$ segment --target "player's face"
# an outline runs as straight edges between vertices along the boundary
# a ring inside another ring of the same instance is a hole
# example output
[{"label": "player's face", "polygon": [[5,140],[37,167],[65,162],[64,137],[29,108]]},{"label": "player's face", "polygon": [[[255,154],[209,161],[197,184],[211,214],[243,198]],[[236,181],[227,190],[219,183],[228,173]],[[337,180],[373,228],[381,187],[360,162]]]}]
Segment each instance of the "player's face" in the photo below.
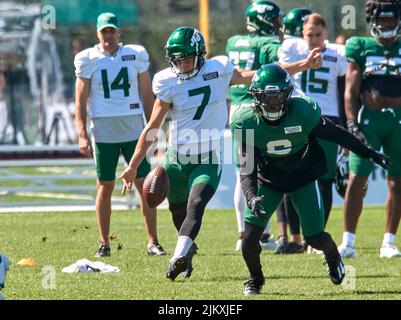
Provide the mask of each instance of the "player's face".
[{"label": "player's face", "polygon": [[311,50],[315,48],[319,48],[324,49],[325,46],[324,43],[328,36],[328,32],[326,28],[320,25],[309,24],[305,24],[303,28],[303,37],[307,43],[309,47],[310,51]]},{"label": "player's face", "polygon": [[389,31],[391,31],[396,28],[397,24],[397,19],[393,17],[379,17],[381,18],[376,18],[376,22],[377,26],[381,27],[381,28],[384,32]]},{"label": "player's face", "polygon": [[178,68],[181,73],[186,73],[191,72],[194,68],[194,61],[195,57],[193,56],[189,56],[180,59],[176,59],[175,62]]},{"label": "player's face", "polygon": [[121,30],[110,27],[106,27],[99,31],[97,31],[97,35],[100,42],[104,50],[111,50],[115,49],[118,45],[120,36],[120,31]]},{"label": "player's face", "polygon": [[[376,25],[384,32],[392,31],[396,28],[397,24],[398,23],[396,18],[392,17],[379,17],[381,18],[376,18]],[[395,38],[379,38],[380,43],[384,45],[390,45],[397,41],[397,37],[393,37]]]}]

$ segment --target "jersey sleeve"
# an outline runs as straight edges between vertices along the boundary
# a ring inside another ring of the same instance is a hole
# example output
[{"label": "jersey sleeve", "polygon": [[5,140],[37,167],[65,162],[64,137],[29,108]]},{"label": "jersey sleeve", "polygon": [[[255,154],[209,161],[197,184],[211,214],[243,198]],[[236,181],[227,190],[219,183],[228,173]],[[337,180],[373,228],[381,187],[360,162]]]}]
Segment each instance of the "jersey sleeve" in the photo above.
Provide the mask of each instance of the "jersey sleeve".
[{"label": "jersey sleeve", "polygon": [[349,62],[356,63],[361,66],[362,62],[362,58],[363,50],[361,40],[359,37],[351,37],[351,38],[347,40],[345,47],[346,57]]},{"label": "jersey sleeve", "polygon": [[343,76],[346,74],[348,66],[348,63],[345,52],[345,46],[341,45],[338,45],[338,49],[337,50],[339,59],[338,63],[339,71],[338,76]]},{"label": "jersey sleeve", "polygon": [[220,64],[221,68],[219,75],[225,80],[227,87],[229,86],[235,67],[233,63],[231,62],[227,56],[218,56],[214,58],[213,58],[216,62]]},{"label": "jersey sleeve", "polygon": [[321,110],[316,101],[310,98],[306,97],[293,98],[296,102],[297,111],[303,128],[309,133],[318,125],[320,124],[321,114]]},{"label": "jersey sleeve", "polygon": [[140,46],[136,46],[137,48],[138,53],[137,56],[137,65],[138,73],[142,73],[148,70],[150,64],[149,61],[149,56],[147,51],[144,47]]},{"label": "jersey sleeve", "polygon": [[92,62],[89,56],[89,49],[85,49],[87,50],[82,51],[75,55],[74,61],[75,71],[76,77],[79,78],[90,79],[92,75]]},{"label": "jersey sleeve", "polygon": [[290,63],[298,61],[301,59],[298,48],[297,43],[298,42],[293,39],[289,39],[284,41],[282,45],[278,50],[277,54],[279,63],[282,64]]},{"label": "jersey sleeve", "polygon": [[154,77],[152,82],[152,86],[153,92],[156,96],[160,100],[167,103],[172,103],[173,98],[172,95],[172,89],[170,85],[169,84],[168,78],[162,73],[164,72],[158,72]]}]

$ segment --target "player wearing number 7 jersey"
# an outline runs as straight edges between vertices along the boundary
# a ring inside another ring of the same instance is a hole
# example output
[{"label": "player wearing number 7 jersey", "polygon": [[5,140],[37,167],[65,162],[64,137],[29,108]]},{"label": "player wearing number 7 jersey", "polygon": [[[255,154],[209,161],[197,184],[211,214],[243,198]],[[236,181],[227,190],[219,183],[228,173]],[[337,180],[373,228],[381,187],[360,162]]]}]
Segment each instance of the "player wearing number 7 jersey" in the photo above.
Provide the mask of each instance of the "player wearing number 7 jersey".
[{"label": "player wearing number 7 jersey", "polygon": [[[191,27],[180,27],[171,34],[166,45],[166,57],[171,67],[156,74],[153,80],[153,90],[157,98],[153,108],[151,117],[140,137],[129,165],[120,176],[124,183],[124,188],[132,188],[132,182],[138,174],[138,168],[153,141],[152,133],[161,126],[167,113],[171,111],[172,121],[170,128],[170,140],[164,164],[171,187],[167,196],[174,225],[178,233],[177,245],[166,274],[167,278],[174,280],[182,271],[185,278],[192,274],[192,258],[197,248],[194,241],[200,229],[205,207],[214,194],[218,186],[221,174],[220,155],[220,144],[224,136],[224,131],[227,120],[226,93],[230,85],[241,84],[250,84],[255,71],[247,71],[236,69],[226,56],[218,56],[205,61],[206,48],[203,37],[199,31]],[[285,66],[294,72],[318,60],[313,53],[308,59]]]},{"label": "player wearing number 7 jersey", "polygon": [[[99,40],[98,44],[77,54],[74,61],[77,79],[76,84],[76,120],[78,131],[80,152],[84,155],[90,157],[94,153],[96,164],[98,191],[96,201],[96,210],[101,244],[95,257],[110,256],[109,236],[111,209],[111,197],[115,183],[115,171],[121,151],[127,162],[131,157],[138,139],[144,126],[143,119],[143,113],[149,118],[154,100],[151,88],[151,83],[148,71],[149,64],[147,51],[140,45],[123,45],[119,43],[120,34],[119,21],[113,13],[101,13],[97,20],[97,36]],[[135,184],[140,194],[141,210],[145,218],[148,243],[148,255],[165,255],[163,248],[158,244],[156,228],[156,210],[148,207],[142,196],[142,186],[145,177],[150,170],[150,164],[145,160],[140,164]],[[88,114],[90,122],[93,144],[91,143],[86,126]]]}]

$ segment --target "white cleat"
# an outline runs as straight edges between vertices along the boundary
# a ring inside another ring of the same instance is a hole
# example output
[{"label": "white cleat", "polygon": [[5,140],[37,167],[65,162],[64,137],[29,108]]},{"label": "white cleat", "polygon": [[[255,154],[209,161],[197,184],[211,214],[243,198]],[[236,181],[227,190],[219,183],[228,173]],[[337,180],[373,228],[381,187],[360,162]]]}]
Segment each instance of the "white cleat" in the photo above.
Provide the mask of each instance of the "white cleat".
[{"label": "white cleat", "polygon": [[342,243],[338,246],[338,250],[342,258],[357,258],[357,252],[355,248],[346,244]]},{"label": "white cleat", "polygon": [[273,235],[270,236],[262,241],[259,241],[260,245],[263,250],[275,250],[277,246],[277,244],[273,237]]},{"label": "white cleat", "polygon": [[241,238],[239,238],[236,243],[236,246],[235,251],[241,251],[242,247],[243,239]]},{"label": "white cleat", "polygon": [[401,253],[398,249],[394,244],[384,244],[380,249],[380,257],[383,258],[397,258],[401,257]]}]

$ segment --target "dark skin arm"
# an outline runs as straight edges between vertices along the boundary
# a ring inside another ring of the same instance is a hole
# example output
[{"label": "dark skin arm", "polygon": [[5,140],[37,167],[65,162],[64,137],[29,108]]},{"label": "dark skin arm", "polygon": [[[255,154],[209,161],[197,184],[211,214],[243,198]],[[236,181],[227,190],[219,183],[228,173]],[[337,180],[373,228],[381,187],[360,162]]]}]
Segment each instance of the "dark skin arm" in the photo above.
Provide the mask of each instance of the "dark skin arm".
[{"label": "dark skin arm", "polygon": [[345,92],[345,112],[347,120],[347,126],[350,131],[363,142],[366,143],[368,142],[362,132],[359,130],[358,121],[358,113],[361,106],[360,101],[361,86],[362,82],[361,74],[361,70],[358,64],[350,62],[348,66],[346,77]]}]

